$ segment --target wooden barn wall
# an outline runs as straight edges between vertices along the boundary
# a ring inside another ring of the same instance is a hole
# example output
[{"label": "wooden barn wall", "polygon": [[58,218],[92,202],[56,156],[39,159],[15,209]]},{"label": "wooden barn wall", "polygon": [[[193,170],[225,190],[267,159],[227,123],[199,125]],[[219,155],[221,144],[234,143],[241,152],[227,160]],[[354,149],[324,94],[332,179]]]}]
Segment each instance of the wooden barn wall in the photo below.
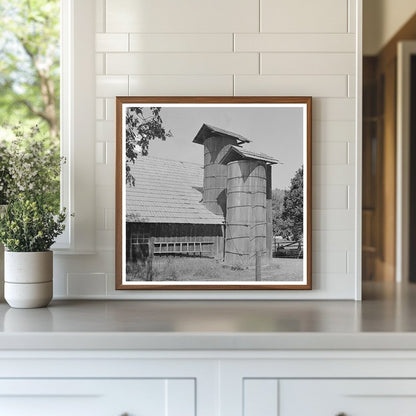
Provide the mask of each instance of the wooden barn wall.
[{"label": "wooden barn wall", "polygon": [[145,237],[154,237],[154,240],[161,242],[213,242],[212,251],[212,255],[216,258],[223,258],[224,243],[223,228],[221,225],[207,224],[185,224],[163,223],[126,223],[126,239],[127,247],[129,246],[130,238],[132,234]]}]

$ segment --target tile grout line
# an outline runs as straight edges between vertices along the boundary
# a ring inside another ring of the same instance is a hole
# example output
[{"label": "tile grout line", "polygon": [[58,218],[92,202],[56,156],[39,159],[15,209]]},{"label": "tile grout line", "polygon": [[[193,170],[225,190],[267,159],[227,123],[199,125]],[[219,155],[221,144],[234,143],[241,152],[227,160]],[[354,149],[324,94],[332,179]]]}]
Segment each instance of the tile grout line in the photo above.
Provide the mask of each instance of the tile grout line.
[{"label": "tile grout line", "polygon": [[263,32],[262,31],[262,0],[259,0],[259,33]]},{"label": "tile grout line", "polygon": [[233,79],[233,87],[232,85],[233,92],[233,96],[235,96],[235,74],[232,75]]},{"label": "tile grout line", "polygon": [[259,59],[258,63],[259,69],[259,75],[262,75],[262,54],[260,51],[259,55]]},{"label": "tile grout line", "polygon": [[347,276],[349,273],[349,253],[347,249],[346,251],[346,264],[345,267]]},{"label": "tile grout line", "polygon": [[350,165],[351,161],[350,154],[350,143],[351,142],[347,141],[347,165]]},{"label": "tile grout line", "polygon": [[347,196],[346,194],[347,198],[347,210],[350,210],[351,207],[349,206],[351,205],[350,202],[350,185],[347,185],[346,188]]},{"label": "tile grout line", "polygon": [[107,4],[106,0],[103,0],[103,17],[102,15],[103,21],[103,33],[106,33],[107,31],[106,13],[106,11]]},{"label": "tile grout line", "polygon": [[348,74],[344,75],[346,76],[346,98],[351,98],[349,92],[350,83],[349,76]]},{"label": "tile grout line", "polygon": [[347,33],[351,33],[351,0],[346,0],[347,2]]}]

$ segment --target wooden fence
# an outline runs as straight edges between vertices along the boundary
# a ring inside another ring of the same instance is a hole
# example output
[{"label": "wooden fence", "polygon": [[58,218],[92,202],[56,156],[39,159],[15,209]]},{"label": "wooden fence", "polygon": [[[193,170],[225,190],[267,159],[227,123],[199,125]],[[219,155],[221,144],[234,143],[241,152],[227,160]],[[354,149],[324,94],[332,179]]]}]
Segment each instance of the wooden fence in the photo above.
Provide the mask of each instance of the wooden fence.
[{"label": "wooden fence", "polygon": [[287,240],[273,239],[273,251],[272,253],[273,257],[288,258],[303,258],[303,241],[293,241]]}]

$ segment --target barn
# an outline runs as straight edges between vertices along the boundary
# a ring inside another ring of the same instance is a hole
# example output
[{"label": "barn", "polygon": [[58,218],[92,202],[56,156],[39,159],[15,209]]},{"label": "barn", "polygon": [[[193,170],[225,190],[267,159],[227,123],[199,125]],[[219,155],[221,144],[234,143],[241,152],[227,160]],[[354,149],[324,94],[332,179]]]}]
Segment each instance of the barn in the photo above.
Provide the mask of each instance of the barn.
[{"label": "barn", "polygon": [[150,156],[138,157],[135,164],[130,166],[132,175],[135,179],[135,186],[126,186],[126,216],[127,260],[136,260],[140,257],[150,255],[195,255],[222,258],[223,254],[224,226],[224,216],[212,213],[202,202],[203,176],[203,166],[185,162],[163,159]]},{"label": "barn", "polygon": [[242,148],[249,140],[235,133],[209,125],[204,123],[192,141],[203,146],[203,165],[164,159],[148,156],[139,156],[134,164],[130,165],[131,172],[135,180],[135,186],[126,185],[126,260],[135,262],[140,259],[163,255],[168,256],[203,256],[223,260],[228,264],[251,264],[259,254],[267,259],[271,258],[272,240],[271,168],[278,162],[275,158]]}]

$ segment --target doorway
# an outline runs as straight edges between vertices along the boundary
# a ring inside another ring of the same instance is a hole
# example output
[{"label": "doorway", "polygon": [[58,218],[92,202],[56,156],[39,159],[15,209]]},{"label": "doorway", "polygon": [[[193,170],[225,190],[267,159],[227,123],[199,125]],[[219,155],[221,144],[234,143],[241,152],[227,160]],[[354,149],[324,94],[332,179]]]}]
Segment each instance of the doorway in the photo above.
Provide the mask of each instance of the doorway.
[{"label": "doorway", "polygon": [[[416,162],[415,164],[416,158],[416,44],[415,46],[415,54],[412,54],[411,59],[410,82],[411,86],[410,109],[410,139],[411,147],[410,156],[411,160],[410,169],[410,209],[409,244],[410,253],[416,253]],[[416,283],[416,256],[410,256],[409,271],[409,277],[410,281]]]},{"label": "doorway", "polygon": [[[410,18],[381,49],[373,49],[363,60],[363,212],[362,219],[363,251],[362,255],[363,263],[362,275],[364,280],[394,281],[409,280],[410,274],[416,283],[416,256],[409,256],[409,253],[416,253],[416,210],[416,163],[410,163],[410,159],[416,161],[416,144],[411,148],[410,143],[416,143],[416,91],[416,80],[411,86],[410,81],[415,78],[416,58],[411,58],[416,52],[416,13]],[[407,62],[403,61],[405,55]]]},{"label": "doorway", "polygon": [[396,201],[397,213],[396,256],[397,260],[396,269],[396,281],[410,281],[416,283],[416,256],[409,255],[416,252],[416,162],[416,118],[416,41],[403,41],[398,43],[397,64],[397,154],[397,197]]}]

